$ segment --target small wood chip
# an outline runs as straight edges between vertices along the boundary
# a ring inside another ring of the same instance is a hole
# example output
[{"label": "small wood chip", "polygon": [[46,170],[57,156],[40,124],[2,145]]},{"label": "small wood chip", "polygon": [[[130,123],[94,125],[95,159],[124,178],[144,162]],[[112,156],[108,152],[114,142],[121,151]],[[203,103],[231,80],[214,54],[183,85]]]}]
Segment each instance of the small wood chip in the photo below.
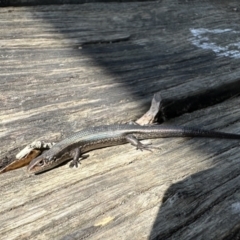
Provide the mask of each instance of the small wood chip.
[{"label": "small wood chip", "polygon": [[42,150],[50,149],[55,143],[53,142],[48,142],[36,140],[37,141],[35,141],[28,145],[16,155],[16,156],[17,159],[21,159],[28,155],[31,151],[35,149]]},{"label": "small wood chip", "polygon": [[43,151],[39,150],[33,149],[35,150],[32,150],[24,157],[20,159],[16,159],[12,162],[6,166],[2,169],[0,170],[0,174],[3,173],[25,166],[30,163],[30,161],[37,157],[37,156],[41,154],[41,152]]},{"label": "small wood chip", "polygon": [[156,120],[156,118],[160,111],[163,111],[161,110],[162,106],[162,103],[161,105],[162,99],[160,94],[159,92],[155,94],[154,95],[151,104],[151,106],[149,110],[140,118],[136,121],[137,124],[142,125],[146,125],[153,124]]},{"label": "small wood chip", "polygon": [[43,151],[44,150],[50,149],[55,143],[53,142],[48,142],[36,140],[37,141],[35,141],[28,145],[16,155],[16,159],[7,164],[5,167],[0,170],[0,174],[3,173],[19,168],[23,167],[27,165],[35,158],[40,155]]}]

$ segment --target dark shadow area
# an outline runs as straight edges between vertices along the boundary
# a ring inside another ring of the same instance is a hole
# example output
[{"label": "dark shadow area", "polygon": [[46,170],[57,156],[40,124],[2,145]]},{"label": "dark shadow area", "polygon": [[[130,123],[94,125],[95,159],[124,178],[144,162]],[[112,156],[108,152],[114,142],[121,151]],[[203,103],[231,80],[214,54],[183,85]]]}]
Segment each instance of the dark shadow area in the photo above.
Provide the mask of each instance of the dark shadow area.
[{"label": "dark shadow area", "polygon": [[[231,239],[235,240],[239,239],[240,228],[239,217],[239,210],[238,206],[239,202],[240,187],[239,182],[239,176],[240,172],[237,166],[233,171],[232,164],[240,164],[237,160],[227,164],[227,159],[220,155],[217,157],[218,165],[205,171],[201,171],[186,178],[185,179],[174,184],[166,191],[160,208],[151,232],[150,239]],[[212,232],[216,227],[216,225],[222,226],[216,231]]]}]

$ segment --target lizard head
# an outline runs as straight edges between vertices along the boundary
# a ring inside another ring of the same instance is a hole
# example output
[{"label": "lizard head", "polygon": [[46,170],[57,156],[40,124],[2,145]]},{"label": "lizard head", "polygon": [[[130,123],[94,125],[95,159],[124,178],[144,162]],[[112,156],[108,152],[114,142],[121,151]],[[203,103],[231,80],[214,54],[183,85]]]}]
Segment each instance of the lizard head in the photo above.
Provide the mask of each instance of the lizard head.
[{"label": "lizard head", "polygon": [[28,173],[33,174],[39,173],[47,170],[48,168],[47,169],[47,164],[46,160],[43,155],[41,155],[31,161],[27,168]]},{"label": "lizard head", "polygon": [[43,154],[39,156],[31,161],[27,168],[28,173],[32,174],[36,174],[44,172],[53,168],[57,166],[71,158],[72,157],[68,154],[65,154],[58,158],[54,157],[50,157],[47,155],[43,153]]}]

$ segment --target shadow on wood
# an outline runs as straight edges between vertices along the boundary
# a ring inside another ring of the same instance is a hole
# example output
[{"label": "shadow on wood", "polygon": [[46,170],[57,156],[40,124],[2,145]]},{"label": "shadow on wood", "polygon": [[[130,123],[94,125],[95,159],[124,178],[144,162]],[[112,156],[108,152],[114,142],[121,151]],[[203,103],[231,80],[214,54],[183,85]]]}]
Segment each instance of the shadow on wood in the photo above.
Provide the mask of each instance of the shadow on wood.
[{"label": "shadow on wood", "polygon": [[[0,96],[1,158],[14,155],[24,146],[37,139],[58,141],[71,133],[89,126],[125,122],[139,118],[148,108],[153,94],[159,91],[165,103],[165,112],[168,117],[179,116],[168,123],[176,125],[200,126],[209,129],[218,129],[228,132],[239,132],[239,47],[238,43],[239,27],[233,23],[239,22],[239,14],[234,10],[236,1],[220,4],[215,1],[196,1],[186,4],[176,1],[121,3],[101,3],[74,5],[0,8],[0,18],[3,23],[0,30],[1,62],[0,68],[1,78],[0,89],[5,93]],[[196,238],[203,236],[219,239],[236,237],[238,227],[238,174],[240,170],[238,162],[239,151],[237,142],[225,141],[186,139],[158,139],[153,143],[162,148],[160,152],[140,153],[128,145],[99,150],[91,154],[88,160],[83,161],[80,169],[72,170],[65,165],[39,176],[28,177],[24,168],[0,176],[1,193],[0,236],[15,240],[20,238],[65,239],[69,237],[95,239],[140,239],[168,237]]]}]

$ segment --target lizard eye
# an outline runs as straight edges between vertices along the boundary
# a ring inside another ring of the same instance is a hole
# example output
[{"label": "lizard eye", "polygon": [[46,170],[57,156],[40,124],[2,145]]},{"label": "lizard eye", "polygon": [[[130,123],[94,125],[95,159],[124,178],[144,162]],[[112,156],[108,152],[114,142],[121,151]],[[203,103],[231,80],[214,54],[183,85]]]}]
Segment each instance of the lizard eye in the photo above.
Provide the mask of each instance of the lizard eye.
[{"label": "lizard eye", "polygon": [[37,166],[43,166],[45,163],[44,159],[43,159],[37,163]]}]

